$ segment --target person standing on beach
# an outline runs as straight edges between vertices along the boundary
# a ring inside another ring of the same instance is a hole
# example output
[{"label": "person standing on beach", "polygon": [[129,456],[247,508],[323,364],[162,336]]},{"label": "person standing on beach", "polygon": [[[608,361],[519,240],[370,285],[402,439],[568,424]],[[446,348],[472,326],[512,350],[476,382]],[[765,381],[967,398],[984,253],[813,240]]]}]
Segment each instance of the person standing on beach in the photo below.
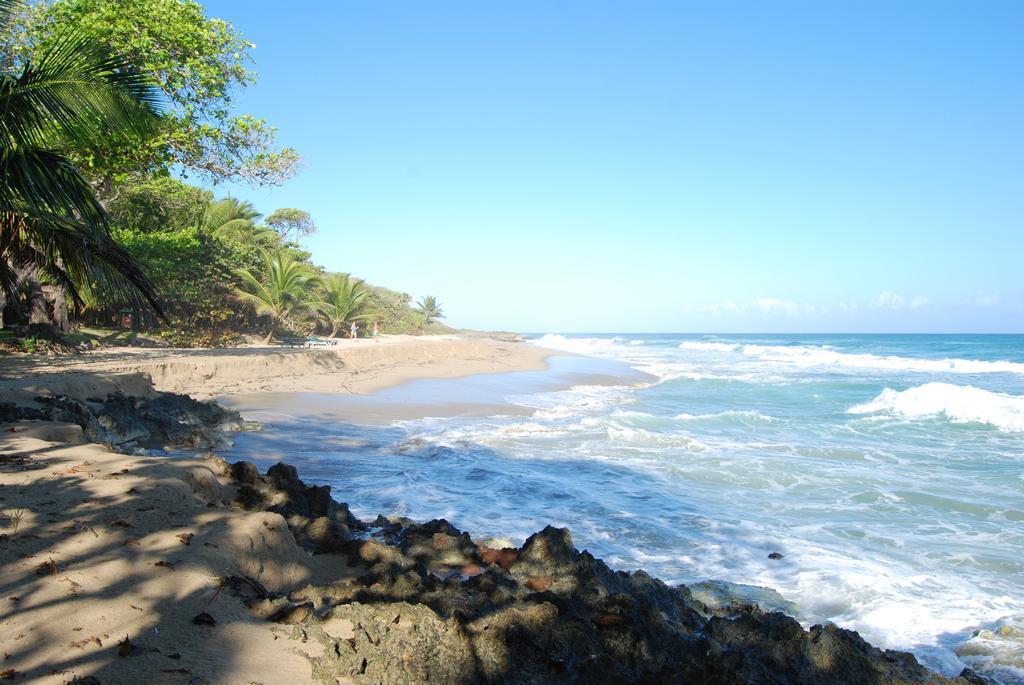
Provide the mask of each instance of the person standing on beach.
[{"label": "person standing on beach", "polygon": [[379,342],[380,337],[379,326],[378,322],[375,321],[373,325],[372,336],[375,340]]},{"label": "person standing on beach", "polygon": [[358,327],[356,323],[352,321],[350,328],[350,339],[356,339],[357,337]]}]

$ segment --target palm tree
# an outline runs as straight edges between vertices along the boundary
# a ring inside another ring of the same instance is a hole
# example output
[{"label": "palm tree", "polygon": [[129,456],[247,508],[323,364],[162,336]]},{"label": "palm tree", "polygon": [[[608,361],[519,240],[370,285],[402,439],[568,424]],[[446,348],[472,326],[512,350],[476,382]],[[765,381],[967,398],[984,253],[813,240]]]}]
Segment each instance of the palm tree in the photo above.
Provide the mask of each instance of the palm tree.
[{"label": "palm tree", "polygon": [[278,325],[295,314],[312,309],[312,289],[319,282],[306,265],[283,252],[279,251],[274,253],[264,252],[266,275],[262,281],[246,269],[241,269],[236,272],[243,282],[243,288],[236,289],[236,295],[241,299],[254,305],[258,314],[271,316],[271,325],[264,342],[269,344]]},{"label": "palm tree", "polygon": [[440,304],[436,297],[430,295],[421,297],[417,303],[418,307],[417,311],[423,315],[425,325],[429,325],[433,320],[445,317]]},{"label": "palm tree", "polygon": [[421,335],[424,333],[424,329],[427,325],[427,319],[424,313],[418,310],[413,310],[411,314],[411,322],[417,335]]},{"label": "palm tree", "polygon": [[335,338],[340,328],[352,322],[364,319],[367,302],[370,292],[366,287],[364,281],[352,278],[346,274],[334,274],[322,280],[322,291],[320,300],[317,304],[318,310],[327,323],[331,325],[330,338]]},{"label": "palm tree", "polygon": [[251,232],[255,227],[255,222],[262,216],[250,202],[228,197],[211,204],[207,207],[204,218],[204,227],[212,234],[222,236],[241,237]]},{"label": "palm tree", "polygon": [[[81,289],[100,291],[136,305],[146,300],[159,314],[160,309],[150,282],[132,258],[111,236],[108,216],[92,188],[66,154],[70,150],[102,149],[103,140],[144,140],[153,134],[158,118],[158,92],[138,70],[118,56],[112,56],[96,41],[72,28],[54,38],[42,53],[16,70],[0,72],[0,290],[11,300],[20,281],[46,279],[63,287],[78,307],[82,302]],[[18,0],[0,0],[0,31],[8,31]]]}]

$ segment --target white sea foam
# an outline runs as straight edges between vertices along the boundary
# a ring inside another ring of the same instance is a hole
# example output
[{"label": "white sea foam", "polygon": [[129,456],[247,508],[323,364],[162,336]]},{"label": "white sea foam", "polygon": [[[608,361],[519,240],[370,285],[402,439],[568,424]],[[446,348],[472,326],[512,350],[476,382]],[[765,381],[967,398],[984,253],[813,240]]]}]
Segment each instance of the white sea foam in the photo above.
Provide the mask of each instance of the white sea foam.
[{"label": "white sea foam", "polygon": [[1005,373],[1024,374],[1024,364],[1016,362],[961,359],[930,359],[896,356],[882,356],[864,353],[845,353],[823,346],[782,346],[744,345],[741,350],[744,355],[766,361],[781,362],[803,367],[842,367],[935,373],[961,373],[968,374],[991,373]]},{"label": "white sea foam", "polygon": [[1019,396],[993,392],[970,386],[962,386],[945,383],[933,382],[901,391],[887,388],[871,401],[851,407],[847,413],[860,414],[885,413],[911,418],[943,416],[954,423],[979,423],[988,424],[1007,432],[1024,432],[1024,396]]},{"label": "white sea foam", "polygon": [[696,414],[682,413],[675,416],[674,419],[685,421],[726,419],[730,418],[749,419],[757,421],[771,422],[776,420],[775,417],[765,415],[758,411],[754,410],[728,410],[722,412],[707,414]]},{"label": "white sea foam", "polygon": [[607,354],[618,347],[622,347],[625,340],[621,338],[584,338],[568,337],[557,334],[546,334],[540,338],[533,341],[537,346],[585,355],[604,356],[614,356]]},{"label": "white sea foam", "polygon": [[630,402],[633,390],[631,386],[611,385],[579,385],[563,391],[506,397],[507,402],[521,406],[535,409],[533,416],[537,419],[560,419],[596,413],[613,406]]},{"label": "white sea foam", "polygon": [[641,428],[625,425],[613,421],[608,424],[606,431],[608,438],[614,443],[626,443],[638,447],[667,447],[694,452],[708,451],[708,446],[689,436],[676,432],[657,432]]},{"label": "white sea foam", "polygon": [[701,371],[699,366],[666,354],[665,350],[651,349],[645,346],[647,341],[618,338],[573,338],[555,334],[547,334],[532,342],[538,346],[588,356],[612,359],[624,362],[663,381],[679,378],[697,380],[715,377]]},{"label": "white sea foam", "polygon": [[[628,364],[666,381],[646,386],[581,386],[556,392],[523,391],[507,401],[529,408],[514,415],[481,417],[477,415],[407,421],[365,438],[381,448],[347,450],[338,464],[338,485],[361,493],[362,515],[399,511],[420,519],[457,514],[456,524],[478,533],[510,535],[517,544],[544,524],[569,525],[581,544],[619,569],[643,568],[671,584],[715,578],[774,588],[797,605],[804,624],[832,621],[881,646],[912,650],[929,665],[953,676],[966,665],[1005,681],[1024,685],[1024,676],[1011,669],[1024,663],[1024,640],[995,631],[1005,623],[1024,628],[1020,490],[1024,477],[1011,469],[1024,450],[1024,363],[981,360],[1015,354],[1006,343],[950,355],[977,359],[929,359],[935,348],[930,342],[856,340],[857,347],[813,345],[805,338],[763,337],[757,345],[720,339],[550,336],[533,343]],[[241,441],[259,440],[259,434],[242,434]],[[276,459],[280,444],[267,442]],[[770,561],[773,550],[786,555]]]},{"label": "white sea foam", "polygon": [[740,346],[737,344],[717,342],[683,341],[678,346],[679,349],[701,351],[726,352],[733,352],[738,350]]},{"label": "white sea foam", "polygon": [[[718,341],[682,341],[675,348],[685,353],[720,353],[726,355],[740,354],[749,359],[802,368],[840,368],[927,373],[978,374],[1024,374],[1024,363],[1005,360],[990,360],[951,358],[936,359],[864,353],[841,352],[828,345],[771,345],[731,343]],[[670,352],[645,351],[641,341],[618,338],[576,338],[548,333],[533,342],[539,346],[591,356],[620,359],[661,378],[691,378],[695,380],[716,376],[701,373],[701,367],[687,364],[685,357],[671,356]]]}]

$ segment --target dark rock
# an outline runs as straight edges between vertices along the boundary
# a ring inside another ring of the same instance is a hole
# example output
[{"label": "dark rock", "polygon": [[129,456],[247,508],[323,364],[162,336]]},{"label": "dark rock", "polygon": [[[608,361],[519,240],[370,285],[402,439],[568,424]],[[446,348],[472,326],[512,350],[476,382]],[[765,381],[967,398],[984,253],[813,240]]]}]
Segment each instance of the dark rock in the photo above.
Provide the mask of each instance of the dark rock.
[{"label": "dark rock", "polygon": [[548,526],[526,540],[510,570],[514,576],[524,578],[542,576],[563,577],[571,574],[575,571],[580,555],[573,546],[572,538],[568,529]]},{"label": "dark rock", "polygon": [[23,420],[46,420],[48,417],[44,410],[31,407],[22,407],[9,402],[0,402],[0,423],[10,423]]},{"label": "dark rock", "polygon": [[120,393],[114,393],[108,396],[96,418],[99,428],[94,428],[100,441],[115,444],[134,442],[146,446],[164,447],[168,445],[185,446],[197,449],[212,449],[225,447],[230,444],[224,431],[242,429],[245,425],[238,413],[224,408],[212,402],[200,402],[186,395],[171,393],[162,393],[151,399],[128,397]]},{"label": "dark rock", "polygon": [[462,627],[455,620],[442,620],[426,606],[398,602],[382,606],[354,604],[336,608],[332,615],[360,627],[350,639],[334,640],[314,624],[302,628],[310,637],[329,645],[324,657],[313,660],[313,678],[318,682],[347,682],[388,684],[421,683],[457,684],[479,682],[472,652]]},{"label": "dark rock", "polygon": [[991,681],[978,674],[970,668],[964,668],[960,673],[958,677],[971,685],[992,685]]},{"label": "dark rock", "polygon": [[349,510],[347,505],[333,500],[330,486],[307,486],[298,477],[294,466],[282,463],[278,463],[268,469],[266,476],[263,480],[277,495],[269,509],[286,517],[296,515],[312,518],[325,516],[349,526],[359,523]]},{"label": "dark rock", "polygon": [[236,501],[245,509],[253,511],[261,511],[266,509],[266,501],[263,494],[257,487],[247,484],[241,484],[236,489]]},{"label": "dark rock", "polygon": [[296,538],[301,544],[305,543],[310,550],[321,553],[340,553],[347,550],[351,536],[348,526],[324,515],[311,520],[299,516],[294,523],[288,521]]},{"label": "dark rock", "polygon": [[369,573],[354,586],[305,589],[300,597],[326,601],[334,609],[320,612],[361,626],[352,639],[338,640],[317,632],[317,613],[302,629],[325,644],[324,656],[314,660],[314,673],[321,678],[344,677],[359,683],[594,683],[738,683],[879,684],[935,684],[953,682],[922,668],[910,654],[877,650],[851,632],[828,626],[804,631],[795,620],[780,613],[765,613],[753,605],[741,616],[702,616],[705,607],[686,587],[672,588],[642,572],[616,573],[591,555],[574,549],[569,531],[550,527],[529,538],[507,571],[495,562],[470,579],[457,575],[440,581],[424,567],[435,539],[441,541],[441,550],[460,547],[465,535],[443,520],[402,529],[397,547],[374,540],[350,542],[352,561],[368,565]]},{"label": "dark rock", "polygon": [[192,618],[192,623],[196,625],[211,626],[209,627],[216,626],[216,621],[208,612],[201,612],[201,613]]},{"label": "dark rock", "polygon": [[[356,520],[345,505],[332,501],[329,487],[304,485],[293,467],[278,463],[261,477],[251,465],[235,464],[231,468],[241,502],[283,514],[298,542],[314,553],[344,553],[364,574],[291,592],[287,598],[270,596],[234,581],[233,593],[247,592],[253,614],[296,626],[297,636],[321,642],[322,656],[311,658],[314,678],[325,683],[343,680],[359,683],[503,683],[529,685],[552,683],[746,684],[871,685],[976,685],[976,680],[943,678],[919,665],[912,655],[874,648],[854,633],[828,625],[805,630],[793,618],[758,605],[771,591],[745,586],[703,588],[671,587],[641,571],[630,573],[615,571],[585,551],[575,549],[569,530],[549,527],[529,537],[520,550],[490,550],[442,519],[420,524],[401,519],[377,519],[370,539],[361,537],[368,527]],[[349,637],[335,637],[324,630],[335,620],[355,628]]]},{"label": "dark rock", "polygon": [[414,559],[407,556],[398,548],[370,539],[356,543],[355,548],[350,550],[349,555],[355,563],[364,564],[375,577],[382,577],[386,575],[397,575],[413,568],[417,565]]},{"label": "dark rock", "polygon": [[255,465],[249,462],[242,461],[231,464],[230,469],[230,475],[236,481],[243,484],[254,485],[258,482],[260,476],[259,471]]},{"label": "dark rock", "polygon": [[410,525],[402,530],[399,546],[405,554],[429,567],[450,566],[464,566],[480,563],[479,549],[468,534],[460,531],[444,519],[437,519],[421,525],[417,524]]},{"label": "dark rock", "polygon": [[223,447],[229,444],[225,431],[240,429],[247,426],[238,413],[221,407],[215,403],[197,401],[185,395],[162,393],[152,398],[130,397],[118,392],[110,394],[103,402],[82,402],[62,395],[35,397],[36,401],[43,405],[41,409],[17,407],[9,403],[0,403],[0,421],[29,420],[44,420],[74,423],[81,426],[85,435],[89,440],[109,445],[122,451],[131,451],[137,447],[183,447],[202,449]]},{"label": "dark rock", "polygon": [[346,504],[337,502],[331,496],[331,486],[309,486],[299,479],[295,467],[284,463],[275,464],[262,476],[253,464],[241,461],[230,465],[230,474],[236,485],[236,502],[248,510],[269,511],[280,514],[285,518],[297,542],[310,553],[350,553],[351,549],[352,530],[363,530],[367,527],[353,515]]}]

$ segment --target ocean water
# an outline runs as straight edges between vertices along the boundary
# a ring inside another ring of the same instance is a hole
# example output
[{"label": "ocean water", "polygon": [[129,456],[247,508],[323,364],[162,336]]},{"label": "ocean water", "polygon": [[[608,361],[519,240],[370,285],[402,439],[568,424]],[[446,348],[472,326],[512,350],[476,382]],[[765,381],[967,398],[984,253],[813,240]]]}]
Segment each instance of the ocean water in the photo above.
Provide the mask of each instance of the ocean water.
[{"label": "ocean water", "polygon": [[[721,580],[776,589],[806,625],[828,621],[858,631],[875,645],[913,651],[922,662],[948,675],[968,666],[1001,682],[1024,683],[1024,336],[550,335],[537,336],[531,344],[586,356],[554,358],[551,372],[415,383],[378,395],[372,402],[451,404],[454,410],[366,424],[359,421],[358,400],[306,396],[293,412],[246,411],[270,425],[266,432],[240,436],[231,455],[266,462],[286,456],[307,479],[328,483],[362,516],[396,513],[420,519],[442,516],[477,536],[500,536],[517,543],[547,523],[571,527],[576,543],[620,570],[643,568],[671,584]],[[330,411],[330,402],[349,403],[347,421]]]}]

